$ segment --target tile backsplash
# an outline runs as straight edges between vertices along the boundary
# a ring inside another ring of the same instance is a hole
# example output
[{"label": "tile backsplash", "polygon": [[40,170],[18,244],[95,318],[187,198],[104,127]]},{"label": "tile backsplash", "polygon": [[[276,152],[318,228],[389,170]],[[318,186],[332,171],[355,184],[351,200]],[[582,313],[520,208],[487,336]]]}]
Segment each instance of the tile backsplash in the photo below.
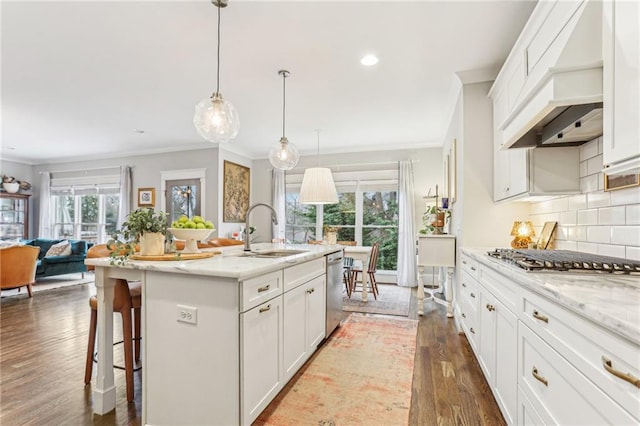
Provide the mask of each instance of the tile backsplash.
[{"label": "tile backsplash", "polygon": [[604,191],[604,177],[601,171],[603,167],[602,139],[598,138],[580,146],[580,177],[581,194],[577,195],[559,197],[538,202],[531,202],[530,207],[531,219],[538,235],[545,221],[558,221],[558,226],[555,237],[555,248],[600,254],[631,259],[640,260],[640,186],[607,192]]}]

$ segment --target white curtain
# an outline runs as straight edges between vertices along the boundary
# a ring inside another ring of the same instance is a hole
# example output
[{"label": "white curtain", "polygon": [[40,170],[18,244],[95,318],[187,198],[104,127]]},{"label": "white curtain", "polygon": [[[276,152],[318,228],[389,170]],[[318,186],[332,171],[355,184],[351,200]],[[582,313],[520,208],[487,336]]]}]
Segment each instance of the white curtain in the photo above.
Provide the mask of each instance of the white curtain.
[{"label": "white curtain", "polygon": [[410,161],[399,161],[399,195],[398,248],[398,254],[397,275],[398,285],[409,287],[417,286],[416,245],[416,237],[414,191],[414,178],[412,165]]},{"label": "white curtain", "polygon": [[53,233],[51,228],[52,224],[51,209],[51,178],[49,172],[41,172],[40,175],[39,210],[39,215],[38,238],[53,238]]},{"label": "white curtain", "polygon": [[285,186],[285,171],[280,169],[273,169],[272,174],[272,205],[277,213],[278,225],[272,225],[272,238],[278,240],[284,241],[285,237],[286,219],[286,214],[285,195],[286,191]]},{"label": "white curtain", "polygon": [[117,221],[116,224],[116,229],[120,229],[127,216],[130,212],[132,195],[131,170],[131,166],[122,166],[120,174],[120,201]]}]

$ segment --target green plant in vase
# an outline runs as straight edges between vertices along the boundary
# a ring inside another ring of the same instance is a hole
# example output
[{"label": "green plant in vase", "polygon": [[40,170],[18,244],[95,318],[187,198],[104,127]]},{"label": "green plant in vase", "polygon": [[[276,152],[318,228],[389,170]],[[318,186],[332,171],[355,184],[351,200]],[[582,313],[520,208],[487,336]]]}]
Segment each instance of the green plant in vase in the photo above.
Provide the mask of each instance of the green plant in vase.
[{"label": "green plant in vase", "polygon": [[167,217],[166,213],[161,211],[156,211],[152,208],[140,208],[128,214],[126,221],[122,223],[122,227],[113,233],[107,243],[107,247],[110,251],[111,264],[116,264],[120,265],[124,264],[127,259],[136,252],[137,247],[140,246],[140,255],[160,255],[164,254],[164,245],[165,239],[171,237],[168,230]]}]

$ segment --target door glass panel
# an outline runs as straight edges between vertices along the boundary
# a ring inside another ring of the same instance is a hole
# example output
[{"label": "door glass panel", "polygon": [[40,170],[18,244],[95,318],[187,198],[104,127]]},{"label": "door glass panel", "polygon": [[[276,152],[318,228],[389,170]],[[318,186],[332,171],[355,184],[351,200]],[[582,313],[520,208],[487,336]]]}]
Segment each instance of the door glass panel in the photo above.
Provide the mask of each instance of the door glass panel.
[{"label": "door glass panel", "polygon": [[286,231],[285,238],[292,243],[307,243],[307,240],[316,240],[316,205],[302,204],[299,201],[299,193],[289,193],[286,194]]},{"label": "door glass panel", "polygon": [[166,181],[167,194],[165,210],[169,217],[169,223],[177,220],[181,215],[185,215],[191,218],[195,215],[201,215],[201,202],[200,179],[185,179],[183,180],[170,180]]}]

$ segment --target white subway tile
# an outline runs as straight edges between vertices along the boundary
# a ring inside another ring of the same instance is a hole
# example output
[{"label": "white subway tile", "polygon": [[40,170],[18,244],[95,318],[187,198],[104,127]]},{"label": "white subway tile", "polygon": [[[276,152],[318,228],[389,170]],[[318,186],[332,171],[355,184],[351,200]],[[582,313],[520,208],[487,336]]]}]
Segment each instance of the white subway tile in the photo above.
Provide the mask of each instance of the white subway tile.
[{"label": "white subway tile", "polygon": [[591,175],[580,179],[580,184],[581,192],[584,193],[592,192],[597,191],[599,187],[598,182],[598,175]]},{"label": "white subway tile", "polygon": [[586,160],[590,158],[594,157],[598,155],[598,143],[597,139],[595,139],[582,145],[581,144],[579,151],[579,155],[580,161]]},{"label": "white subway tile", "polygon": [[630,246],[640,246],[640,226],[611,226],[611,243],[614,244]]},{"label": "white subway tile", "polygon": [[594,243],[578,242],[577,247],[577,251],[588,253],[597,254],[598,250],[598,245]]},{"label": "white subway tile", "polygon": [[632,205],[626,206],[626,224],[629,225],[640,225],[640,204],[635,204],[637,205]]},{"label": "white subway tile", "polygon": [[577,223],[577,211],[573,210],[572,211],[568,211],[560,213],[560,216],[559,223],[563,225],[576,225]]},{"label": "white subway tile", "polygon": [[613,191],[610,192],[611,201],[611,205],[619,205],[640,204],[640,187],[634,187]]},{"label": "white subway tile", "polygon": [[556,249],[563,250],[568,250],[577,251],[577,243],[573,241],[557,241],[556,244]]},{"label": "white subway tile", "polygon": [[606,244],[598,244],[598,254],[605,256],[610,256],[624,258],[625,256],[625,246],[612,245]]},{"label": "white subway tile", "polygon": [[597,138],[598,152],[599,154],[603,154],[603,137],[598,137],[600,138]]},{"label": "white subway tile", "polygon": [[568,203],[568,198],[566,197],[559,197],[552,200],[552,211],[555,212],[564,212],[568,210],[569,210]]},{"label": "white subway tile", "polygon": [[579,210],[577,217],[577,223],[580,225],[598,225],[598,209],[591,209],[589,210]]},{"label": "white subway tile", "polygon": [[604,175],[603,173],[599,173],[598,176],[598,190],[603,191],[604,191]]},{"label": "white subway tile", "polygon": [[588,176],[587,161],[581,161],[579,164],[579,176],[582,178]]},{"label": "white subway tile", "polygon": [[603,167],[603,157],[602,155],[598,155],[594,157],[587,160],[587,175],[592,175],[600,173]]},{"label": "white subway tile", "polygon": [[587,194],[587,205],[588,209],[600,207],[605,207],[610,205],[610,192],[595,192]]},{"label": "white subway tile", "polygon": [[627,247],[626,248],[626,253],[625,258],[640,261],[640,247],[633,247],[629,246]]},{"label": "white subway tile", "polygon": [[544,201],[538,202],[536,206],[536,210],[535,214],[542,214],[549,213],[553,212],[552,207],[553,205],[552,200],[546,200]]},{"label": "white subway tile", "polygon": [[587,228],[587,242],[609,244],[611,241],[611,226],[591,226]]},{"label": "white subway tile", "polygon": [[573,239],[576,241],[582,241],[586,242],[587,240],[587,227],[585,226],[578,226],[574,228],[574,232]]},{"label": "white subway tile", "polygon": [[580,195],[576,195],[568,197],[568,210],[579,210],[586,209],[587,207],[587,194],[578,194]]},{"label": "white subway tile", "polygon": [[548,213],[546,214],[537,215],[537,221],[543,225],[546,222],[551,221],[555,222],[559,222],[560,213]]},{"label": "white subway tile", "polygon": [[598,224],[603,225],[624,225],[629,223],[625,221],[625,206],[618,206],[616,207],[610,207],[602,208],[598,209]]},{"label": "white subway tile", "polygon": [[[557,225],[555,238],[558,240],[571,240],[571,233],[572,227],[568,226]],[[540,233],[536,233],[537,236]]]}]

